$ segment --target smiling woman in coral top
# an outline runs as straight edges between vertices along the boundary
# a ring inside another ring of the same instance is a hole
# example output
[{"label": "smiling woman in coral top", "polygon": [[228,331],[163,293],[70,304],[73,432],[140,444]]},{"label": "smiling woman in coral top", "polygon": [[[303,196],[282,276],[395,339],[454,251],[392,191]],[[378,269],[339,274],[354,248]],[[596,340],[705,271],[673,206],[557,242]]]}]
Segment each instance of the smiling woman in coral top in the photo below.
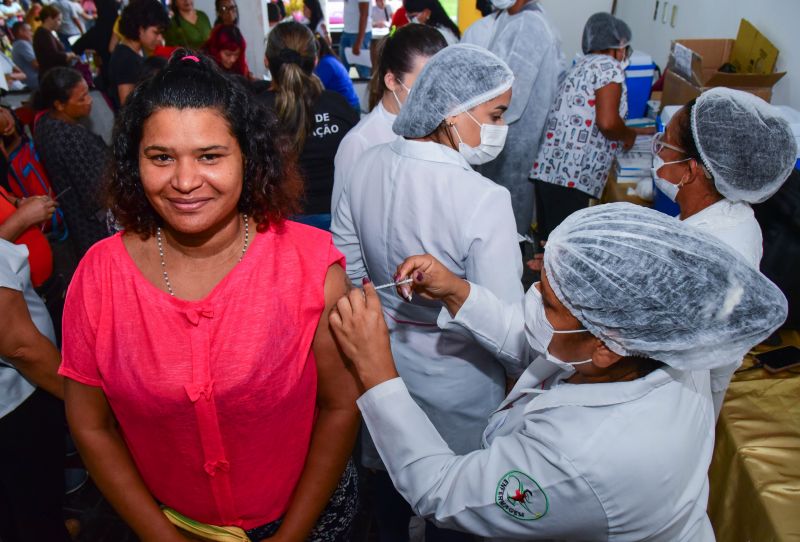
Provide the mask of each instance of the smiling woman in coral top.
[{"label": "smiling woman in coral top", "polygon": [[277,131],[275,118],[255,102],[240,84],[221,73],[211,60],[178,52],[162,72],[135,88],[117,122],[111,184],[112,210],[125,231],[94,246],[80,264],[70,289],[65,314],[62,374],[67,377],[66,398],[70,426],[87,467],[103,493],[143,541],[186,541],[158,509],[161,503],[198,522],[242,528],[251,540],[338,540],[346,535],[355,508],[356,478],[349,460],[359,421],[355,403],[358,387],[339,356],[326,321],[330,305],[345,292],[344,261],[327,232],[284,220],[296,210],[301,185],[296,165]]}]

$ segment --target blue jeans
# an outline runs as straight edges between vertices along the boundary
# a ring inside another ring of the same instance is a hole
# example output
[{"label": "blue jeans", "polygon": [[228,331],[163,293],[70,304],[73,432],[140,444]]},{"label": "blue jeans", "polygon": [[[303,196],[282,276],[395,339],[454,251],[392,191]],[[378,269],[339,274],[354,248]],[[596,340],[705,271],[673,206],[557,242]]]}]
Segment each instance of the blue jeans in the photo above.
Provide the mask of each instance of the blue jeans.
[{"label": "blue jeans", "polygon": [[[340,58],[346,70],[349,72],[350,66],[346,58],[344,51],[345,48],[351,48],[356,43],[357,33],[346,33],[342,32],[339,44]],[[368,79],[371,75],[371,70],[367,66],[355,65],[357,71],[360,78]],[[365,34],[361,49],[368,52],[369,51],[372,35],[371,31],[367,31]]]}]

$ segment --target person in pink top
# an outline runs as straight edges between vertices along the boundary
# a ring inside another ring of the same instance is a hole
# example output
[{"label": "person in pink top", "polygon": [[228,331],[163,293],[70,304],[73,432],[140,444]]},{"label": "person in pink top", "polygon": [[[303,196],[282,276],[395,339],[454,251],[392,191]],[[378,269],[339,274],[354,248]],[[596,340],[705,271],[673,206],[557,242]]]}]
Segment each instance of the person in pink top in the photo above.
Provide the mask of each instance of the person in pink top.
[{"label": "person in pink top", "polygon": [[116,122],[110,188],[110,207],[124,231],[95,245],[81,261],[65,302],[62,375],[66,377],[65,397],[70,427],[85,463],[99,488],[142,541],[187,541],[162,513],[161,504],[204,524],[241,527],[251,540],[345,540],[355,511],[357,496],[355,471],[349,460],[359,424],[357,379],[346,368],[328,328],[328,310],[347,290],[343,259],[327,232],[285,220],[297,211],[302,185],[295,160],[271,113],[261,107],[240,83],[225,76],[210,60],[178,50],[164,70],[135,88]]}]

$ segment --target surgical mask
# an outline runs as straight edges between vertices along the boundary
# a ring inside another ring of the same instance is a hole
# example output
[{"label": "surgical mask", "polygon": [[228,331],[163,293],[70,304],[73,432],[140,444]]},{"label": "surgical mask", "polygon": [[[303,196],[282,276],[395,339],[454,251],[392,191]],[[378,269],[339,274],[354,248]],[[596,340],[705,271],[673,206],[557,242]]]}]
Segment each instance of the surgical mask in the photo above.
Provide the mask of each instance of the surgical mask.
[{"label": "surgical mask", "polygon": [[686,162],[692,158],[667,162],[664,162],[662,158],[657,154],[654,154],[652,173],[655,184],[661,192],[665,194],[672,202],[676,201],[677,195],[684,182],[682,181],[678,184],[674,184],[665,179],[661,178],[658,174],[658,172],[663,166],[677,163]]},{"label": "surgical mask", "polygon": [[[398,111],[402,109],[402,104],[399,99],[395,91],[391,90],[392,94],[397,104],[398,107]],[[403,82],[398,79],[395,80],[406,90],[408,96],[409,93],[410,95],[410,89],[403,84]]]},{"label": "surgical mask", "polygon": [[458,151],[466,159],[469,164],[478,165],[488,162],[496,158],[503,150],[507,135],[508,129],[508,125],[501,125],[481,124],[468,112],[465,113],[480,127],[480,143],[478,147],[472,147],[464,143],[454,124],[453,127],[459,140],[459,146]]},{"label": "surgical mask", "polygon": [[633,50],[629,44],[625,46],[618,49],[625,52],[624,59],[619,61],[622,67],[623,71],[630,66],[630,58]]},{"label": "surgical mask", "polygon": [[419,21],[419,17],[418,16],[414,16],[410,18],[409,19],[409,23],[414,24],[423,24]]},{"label": "surgical mask", "polygon": [[562,370],[565,371],[571,375],[576,372],[575,366],[587,364],[592,362],[592,359],[585,360],[576,362],[566,362],[561,360],[553,355],[549,351],[545,353],[545,359]]},{"label": "surgical mask", "polygon": [[567,334],[589,332],[585,329],[560,331],[553,328],[546,316],[541,294],[534,283],[526,295],[525,324],[526,337],[530,346],[536,351],[544,355],[547,360],[563,369],[568,370],[577,365],[591,363],[591,359],[575,362],[565,362],[552,355],[549,351],[549,345],[554,334]]},{"label": "surgical mask", "polygon": [[494,8],[498,10],[504,10],[509,8],[514,5],[516,0],[491,0],[491,3]]}]

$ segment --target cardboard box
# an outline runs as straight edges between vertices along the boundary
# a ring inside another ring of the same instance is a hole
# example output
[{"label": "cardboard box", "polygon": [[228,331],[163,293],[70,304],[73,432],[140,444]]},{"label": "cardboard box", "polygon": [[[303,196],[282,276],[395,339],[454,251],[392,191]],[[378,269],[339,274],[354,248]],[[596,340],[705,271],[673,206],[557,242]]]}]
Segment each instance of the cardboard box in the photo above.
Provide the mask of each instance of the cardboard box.
[{"label": "cardboard box", "polygon": [[736,69],[737,73],[750,73],[768,75],[774,72],[779,50],[747,20],[742,19],[729,61]]},{"label": "cardboard box", "polygon": [[[740,56],[738,61],[748,63],[747,59],[752,58],[751,52],[764,46],[763,40],[755,36],[751,45],[746,44],[737,46],[737,40],[727,39],[681,39],[673,42],[664,82],[661,105],[682,105],[697,97],[704,91],[710,88],[721,86],[747,91],[760,97],[767,101],[771,100],[773,87],[787,72],[773,73],[726,73],[718,71],[719,67],[730,61],[735,48]],[[769,64],[769,60],[753,63],[754,67],[762,69]],[[773,56],[777,59],[777,48]],[[755,53],[762,59],[761,53]]]}]

